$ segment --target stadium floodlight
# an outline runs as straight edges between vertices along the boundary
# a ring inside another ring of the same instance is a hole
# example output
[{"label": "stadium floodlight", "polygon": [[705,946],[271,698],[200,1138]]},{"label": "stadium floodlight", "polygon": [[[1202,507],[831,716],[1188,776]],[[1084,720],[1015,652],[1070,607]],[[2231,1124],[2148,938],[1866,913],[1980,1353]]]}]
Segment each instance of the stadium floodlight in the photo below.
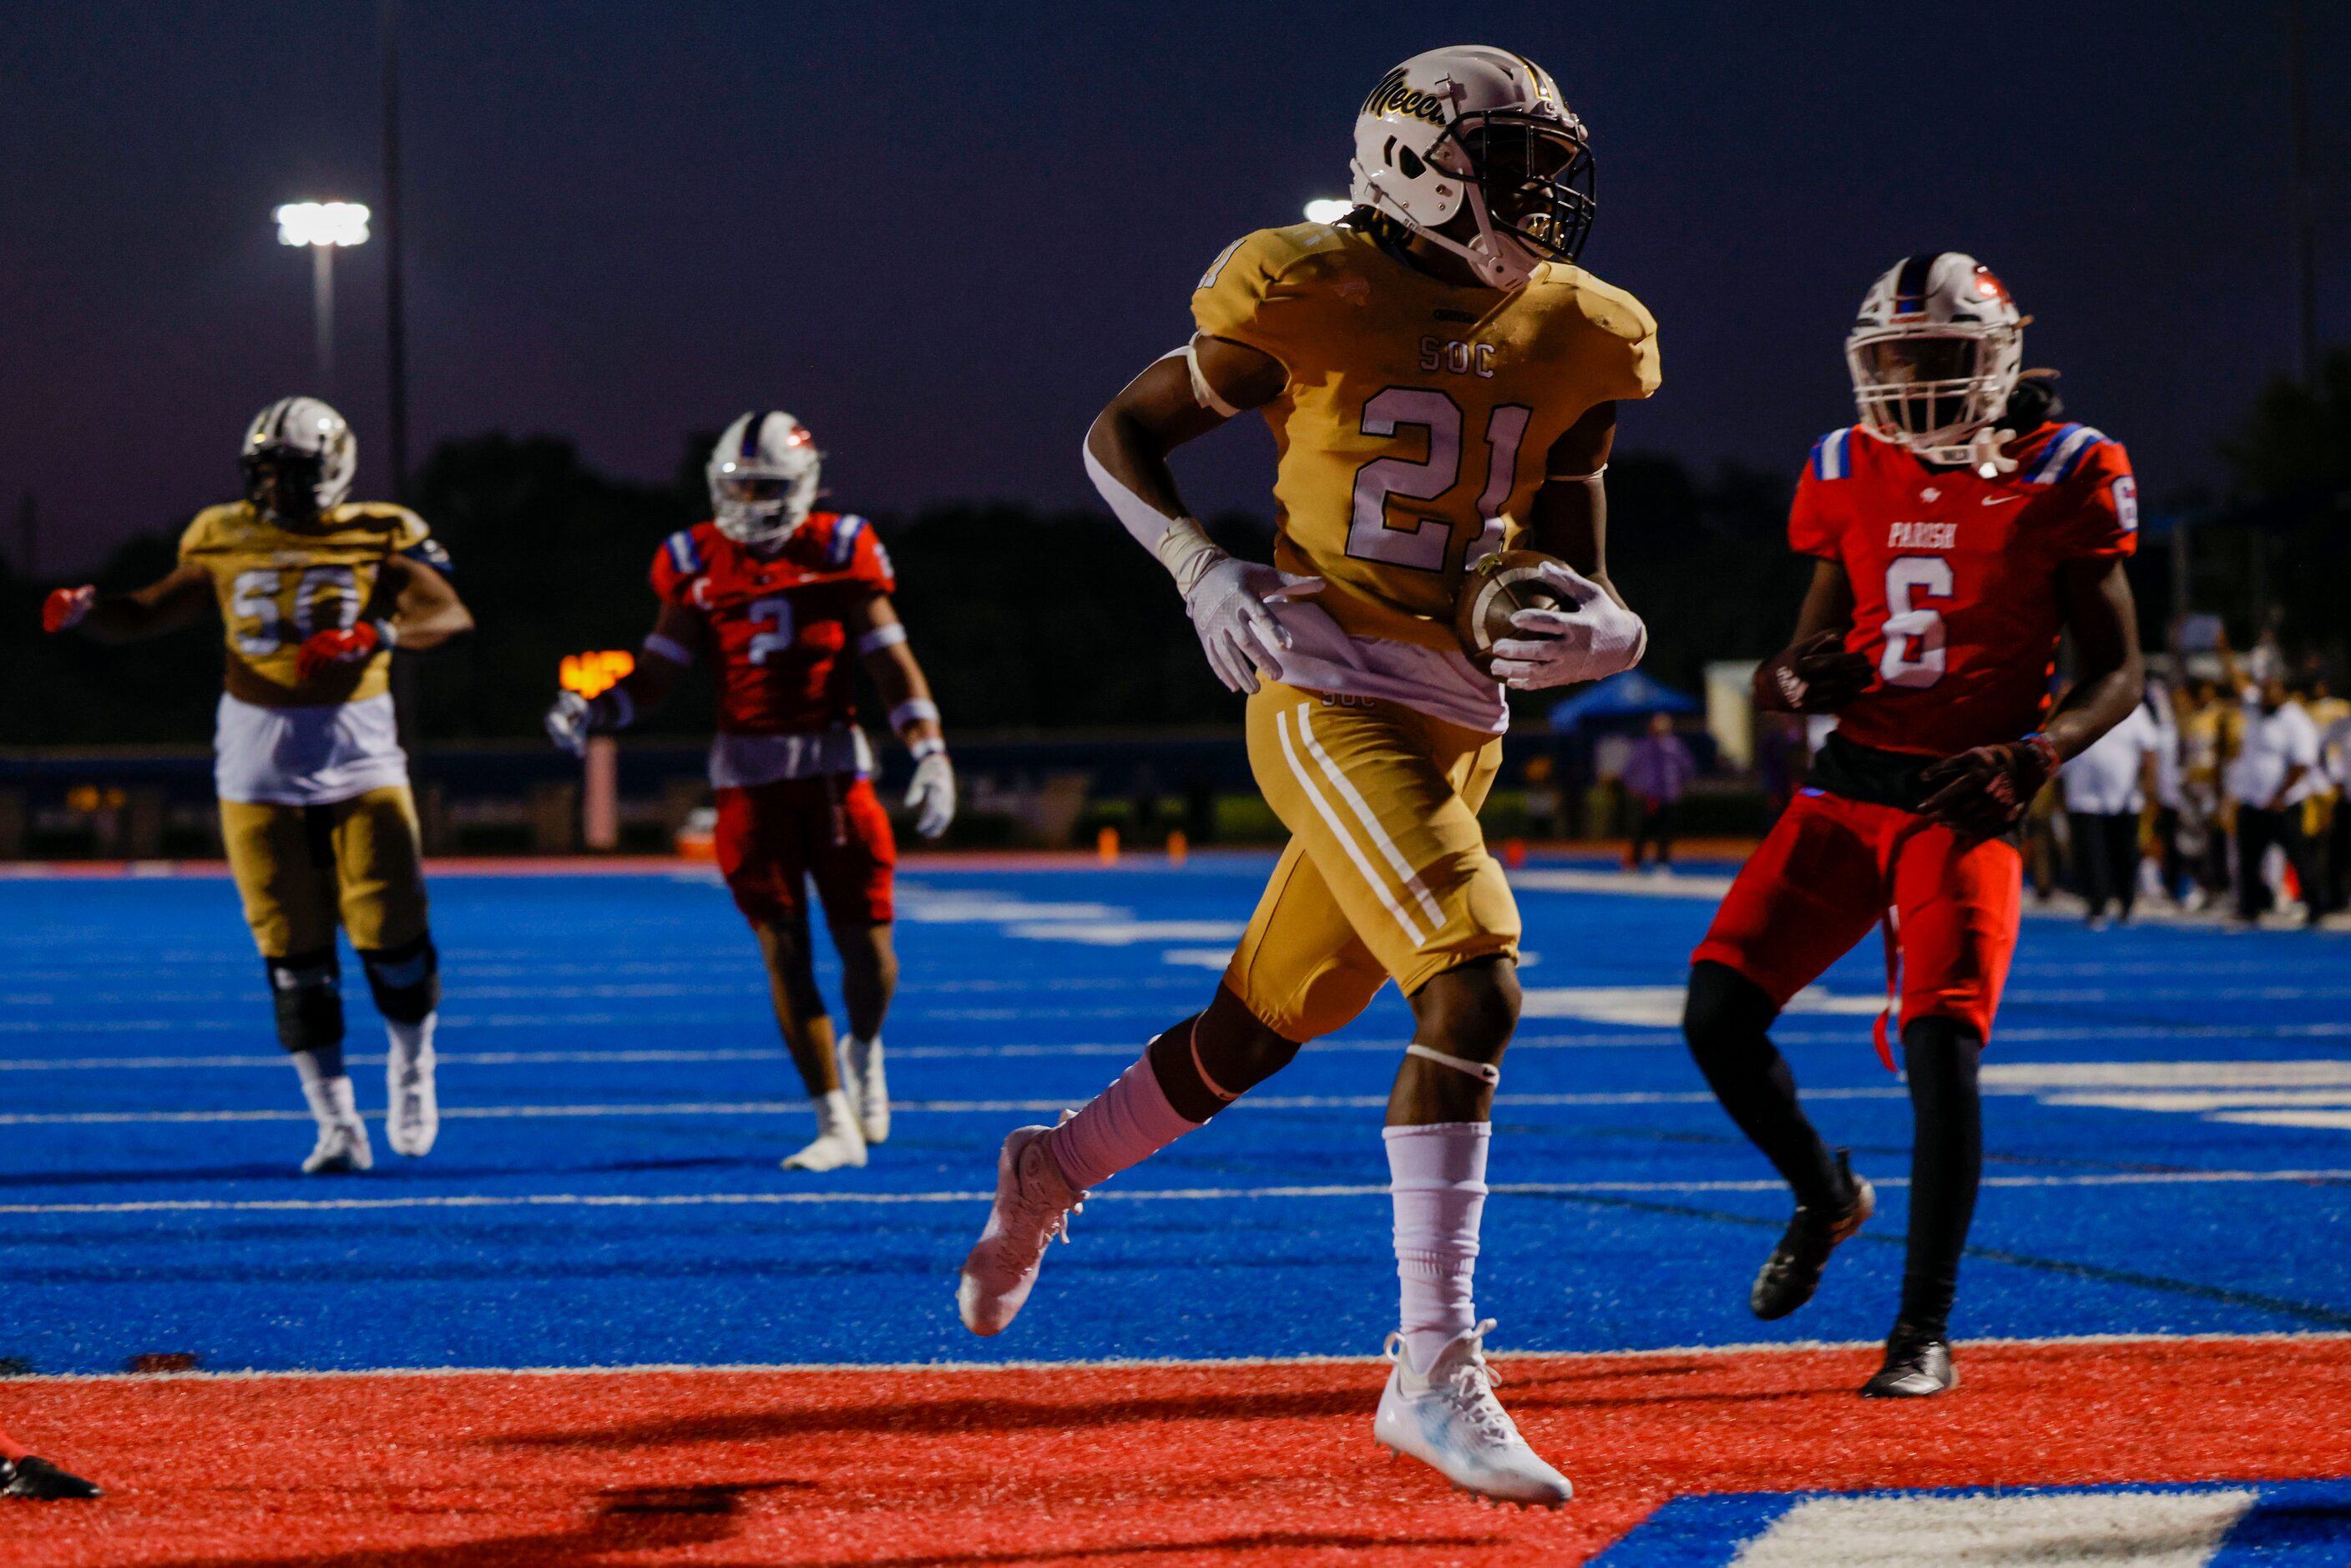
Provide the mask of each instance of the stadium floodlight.
[{"label": "stadium floodlight", "polygon": [[295,246],[343,247],[365,244],[370,236],[371,209],[363,204],[339,202],[303,202],[278,205],[274,212],[280,244]]},{"label": "stadium floodlight", "polygon": [[1308,202],[1304,208],[1304,217],[1309,222],[1322,224],[1334,224],[1353,210],[1353,204],[1346,200],[1321,198]]},{"label": "stadium floodlight", "polygon": [[330,397],[333,392],[333,256],[337,249],[364,245],[369,238],[370,208],[364,204],[346,202],[304,202],[281,204],[274,210],[280,245],[310,248],[313,255],[314,328],[319,395]]}]

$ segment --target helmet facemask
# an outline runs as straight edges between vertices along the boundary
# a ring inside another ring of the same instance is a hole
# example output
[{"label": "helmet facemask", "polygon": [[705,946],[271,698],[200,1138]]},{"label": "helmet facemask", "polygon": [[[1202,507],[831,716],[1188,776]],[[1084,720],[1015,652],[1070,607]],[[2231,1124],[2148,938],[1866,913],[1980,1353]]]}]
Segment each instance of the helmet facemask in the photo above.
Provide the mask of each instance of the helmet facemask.
[{"label": "helmet facemask", "polygon": [[[1489,256],[1516,275],[1520,282],[1542,262],[1574,263],[1587,241],[1596,208],[1594,164],[1583,128],[1577,119],[1499,110],[1465,114],[1453,122],[1430,150],[1428,162],[1462,180],[1477,233],[1463,253],[1475,264]],[[1447,235],[1430,235],[1446,244]]]},{"label": "helmet facemask", "polygon": [[1928,462],[1970,465],[1981,460],[1981,440],[2005,407],[2017,380],[2021,360],[2021,330],[2005,323],[1970,330],[1941,323],[1916,323],[1858,329],[1847,339],[1846,355],[1861,422],[1874,435],[1904,446]]},{"label": "helmet facemask", "polygon": [[315,521],[322,510],[319,498],[323,469],[319,455],[276,446],[245,455],[240,461],[246,497],[256,511],[274,521],[298,524]]}]

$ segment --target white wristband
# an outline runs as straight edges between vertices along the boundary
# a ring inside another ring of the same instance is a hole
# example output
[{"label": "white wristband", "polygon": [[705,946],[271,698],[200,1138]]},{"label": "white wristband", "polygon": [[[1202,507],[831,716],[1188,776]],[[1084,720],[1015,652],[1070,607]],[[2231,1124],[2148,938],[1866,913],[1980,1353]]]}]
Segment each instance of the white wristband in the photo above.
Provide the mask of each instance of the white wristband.
[{"label": "white wristband", "polygon": [[909,725],[923,721],[938,722],[941,714],[935,704],[926,699],[911,698],[896,706],[889,713],[889,723],[893,732],[903,732]]},{"label": "white wristband", "polygon": [[910,756],[918,762],[935,755],[944,755],[946,749],[944,739],[937,737],[926,737],[912,742],[909,747]]},{"label": "white wristband", "polygon": [[659,632],[652,632],[645,637],[642,645],[645,651],[684,666],[690,666],[696,661],[694,653],[683,644]]},{"label": "white wristband", "polygon": [[884,648],[903,643],[906,641],[907,635],[904,622],[893,622],[874,627],[864,633],[858,640],[856,645],[857,652],[862,654],[871,653]]}]

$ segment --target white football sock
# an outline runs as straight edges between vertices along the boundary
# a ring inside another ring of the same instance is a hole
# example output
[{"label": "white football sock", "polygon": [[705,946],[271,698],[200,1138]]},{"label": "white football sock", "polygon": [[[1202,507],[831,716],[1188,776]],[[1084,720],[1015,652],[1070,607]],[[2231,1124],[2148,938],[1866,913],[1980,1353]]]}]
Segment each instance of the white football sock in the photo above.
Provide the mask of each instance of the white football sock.
[{"label": "white football sock", "polygon": [[421,1022],[410,1024],[386,1020],[385,1026],[392,1063],[396,1064],[413,1063],[431,1057],[437,1026],[437,1011],[428,1014]]},{"label": "white football sock", "polygon": [[322,1129],[360,1121],[351,1082],[345,1074],[329,1078],[304,1079],[303,1091],[316,1121]]},{"label": "white football sock", "polygon": [[841,1137],[862,1144],[862,1137],[852,1103],[845,1090],[836,1089],[812,1098],[812,1105],[817,1115],[819,1137]]},{"label": "white football sock", "polygon": [[1447,1345],[1476,1325],[1472,1284],[1484,1201],[1490,1122],[1386,1127],[1383,1134],[1391,1176],[1395,1245],[1400,1287],[1400,1329],[1414,1371],[1424,1373]]},{"label": "white football sock", "polygon": [[333,1045],[289,1053],[291,1061],[307,1092],[311,1085],[347,1076],[340,1042]]},{"label": "white football sock", "polygon": [[1145,1053],[1115,1081],[1049,1135],[1048,1149],[1071,1187],[1085,1189],[1137,1163],[1203,1124],[1186,1120],[1172,1106]]}]

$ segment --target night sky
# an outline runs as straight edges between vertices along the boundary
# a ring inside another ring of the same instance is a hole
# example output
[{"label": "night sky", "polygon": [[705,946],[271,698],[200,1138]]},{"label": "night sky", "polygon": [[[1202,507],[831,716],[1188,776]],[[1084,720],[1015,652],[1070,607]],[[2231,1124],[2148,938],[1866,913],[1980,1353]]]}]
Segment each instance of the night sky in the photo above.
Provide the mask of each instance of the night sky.
[{"label": "night sky", "polygon": [[[1343,190],[1353,110],[1386,67],[1420,48],[1463,40],[1505,45],[1546,64],[1594,134],[1602,204],[1587,265],[1643,298],[1662,322],[1665,390],[1624,420],[1625,445],[1793,469],[1817,434],[1851,417],[1839,341],[1868,279],[1909,250],[1967,248],[2001,272],[2028,312],[2027,363],[2063,368],[2072,410],[2128,443],[2153,498],[2219,478],[2212,445],[2265,379],[2292,367],[2294,341],[2283,2],[1990,6],[1698,5],[798,5],[411,1],[403,8],[413,445],[496,428],[571,435],[592,465],[643,479],[673,473],[684,436],[755,403],[788,406],[817,431],[840,505],[888,511],[955,497],[1090,503],[1077,447],[1089,415],[1134,368],[1183,340],[1190,284],[1227,241]],[[0,22],[0,546],[16,560],[16,498],[38,497],[44,573],[86,565],[129,533],[163,528],[232,491],[240,424],[268,399],[313,387],[307,255],[277,245],[269,209],[290,198],[381,200],[373,4],[60,5],[7,2]],[[2351,8],[2319,2],[2310,41],[2320,185],[2323,328],[2346,332]],[[381,244],[345,259],[338,401],[359,429],[362,496],[382,484]],[[1264,507],[1271,444],[1255,430],[1207,442],[1186,470],[1197,508]]]}]

